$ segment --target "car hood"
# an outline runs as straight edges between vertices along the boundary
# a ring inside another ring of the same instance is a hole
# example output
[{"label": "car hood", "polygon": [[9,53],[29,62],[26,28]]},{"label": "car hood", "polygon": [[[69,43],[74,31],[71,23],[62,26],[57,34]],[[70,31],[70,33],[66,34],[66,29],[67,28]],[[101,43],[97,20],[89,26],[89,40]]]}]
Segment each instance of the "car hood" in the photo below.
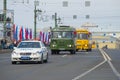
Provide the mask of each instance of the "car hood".
[{"label": "car hood", "polygon": [[25,53],[26,52],[30,52],[34,53],[42,50],[39,48],[17,48],[13,51],[21,53],[24,52]]}]

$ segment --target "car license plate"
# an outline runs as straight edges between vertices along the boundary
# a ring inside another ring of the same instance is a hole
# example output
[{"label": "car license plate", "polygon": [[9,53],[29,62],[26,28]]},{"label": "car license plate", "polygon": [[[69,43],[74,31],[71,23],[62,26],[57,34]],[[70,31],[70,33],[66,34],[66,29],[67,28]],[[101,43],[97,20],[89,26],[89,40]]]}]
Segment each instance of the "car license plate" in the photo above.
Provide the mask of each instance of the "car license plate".
[{"label": "car license plate", "polygon": [[30,57],[27,57],[23,56],[22,55],[21,60],[30,60]]}]

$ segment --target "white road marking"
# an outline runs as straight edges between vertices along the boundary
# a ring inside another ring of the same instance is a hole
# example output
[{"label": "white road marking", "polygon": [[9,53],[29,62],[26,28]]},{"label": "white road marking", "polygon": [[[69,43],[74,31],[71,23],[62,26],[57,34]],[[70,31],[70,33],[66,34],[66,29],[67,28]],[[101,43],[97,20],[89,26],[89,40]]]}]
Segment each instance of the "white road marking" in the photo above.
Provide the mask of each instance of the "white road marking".
[{"label": "white road marking", "polygon": [[94,70],[105,63],[106,61],[107,63],[107,59],[105,55],[105,53],[104,55],[102,50],[101,49],[102,56],[103,54],[104,61],[103,61],[89,70],[85,72],[82,74],[81,74],[78,76],[72,79],[73,80],[77,80],[81,78]]},{"label": "white road marking", "polygon": [[88,52],[84,52],[87,54],[88,54]]},{"label": "white road marking", "polygon": [[103,51],[100,49],[98,50],[100,50],[103,57],[106,62],[107,60],[107,59],[104,53],[103,55]]},{"label": "white road marking", "polygon": [[114,66],[111,61],[113,59],[110,58],[106,52],[101,49],[99,50],[103,52],[101,53],[104,54],[106,56],[107,60],[107,61],[109,64],[114,73],[119,79],[120,80],[120,74],[116,69]]},{"label": "white road marking", "polygon": [[66,57],[68,55],[64,55],[61,57]]},{"label": "white road marking", "polygon": [[110,66],[115,74],[119,79],[120,80],[120,74],[119,73],[115,68],[111,62],[112,59],[110,58],[106,52],[101,49],[99,49],[104,59],[104,61],[103,61],[89,70],[78,76],[72,79],[73,80],[77,80],[81,78],[94,70],[105,63],[106,62],[108,62]]},{"label": "white road marking", "polygon": [[73,80],[77,80],[81,78],[86,75],[100,66],[106,62],[105,60],[103,61],[89,70],[78,76],[72,79]]},{"label": "white road marking", "polygon": [[102,51],[100,52],[106,56],[107,60],[111,60],[110,61],[112,60],[104,50],[100,49],[98,50]]},{"label": "white road marking", "polygon": [[114,73],[119,79],[120,80],[120,74],[113,65],[109,60],[108,62],[109,64]]}]

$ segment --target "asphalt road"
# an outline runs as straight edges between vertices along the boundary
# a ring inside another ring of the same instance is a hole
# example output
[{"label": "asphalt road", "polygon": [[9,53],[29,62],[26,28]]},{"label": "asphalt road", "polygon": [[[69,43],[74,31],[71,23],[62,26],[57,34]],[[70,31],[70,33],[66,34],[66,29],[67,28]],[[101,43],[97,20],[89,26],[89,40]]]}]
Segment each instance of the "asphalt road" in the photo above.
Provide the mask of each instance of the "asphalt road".
[{"label": "asphalt road", "polygon": [[112,50],[106,49],[108,50],[102,50],[96,49],[91,52],[87,52],[81,51],[83,52],[76,52],[78,53],[74,55],[70,55],[69,52],[65,52],[60,54],[61,55],[53,55],[49,54],[49,59],[48,63],[41,64],[29,63],[18,64],[12,65],[11,62],[10,57],[10,53],[0,54],[0,80],[120,80],[120,50]]}]

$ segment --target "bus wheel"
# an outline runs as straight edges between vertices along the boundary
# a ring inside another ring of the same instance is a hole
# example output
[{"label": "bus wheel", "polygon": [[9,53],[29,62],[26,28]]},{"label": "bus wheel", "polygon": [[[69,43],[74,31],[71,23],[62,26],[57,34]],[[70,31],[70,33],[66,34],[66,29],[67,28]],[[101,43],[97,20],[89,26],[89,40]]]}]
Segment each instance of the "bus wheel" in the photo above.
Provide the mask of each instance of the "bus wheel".
[{"label": "bus wheel", "polygon": [[56,53],[55,52],[54,50],[51,50],[51,53],[52,55]]},{"label": "bus wheel", "polygon": [[59,54],[59,51],[56,51],[56,54]]},{"label": "bus wheel", "polygon": [[92,49],[88,49],[86,50],[87,52],[92,51]]},{"label": "bus wheel", "polygon": [[89,49],[89,51],[92,51],[92,49]]},{"label": "bus wheel", "polygon": [[75,50],[78,51],[78,49]]},{"label": "bus wheel", "polygon": [[70,54],[75,54],[77,52],[74,50],[69,51],[72,53]]}]

